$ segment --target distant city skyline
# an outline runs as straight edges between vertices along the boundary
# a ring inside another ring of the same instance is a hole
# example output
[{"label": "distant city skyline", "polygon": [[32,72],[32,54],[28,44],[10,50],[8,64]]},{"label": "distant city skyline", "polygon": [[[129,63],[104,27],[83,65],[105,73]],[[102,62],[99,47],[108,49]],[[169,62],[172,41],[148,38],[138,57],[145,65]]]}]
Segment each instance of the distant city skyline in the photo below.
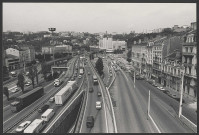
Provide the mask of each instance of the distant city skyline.
[{"label": "distant city skyline", "polygon": [[172,27],[175,25],[183,26],[184,24],[189,26],[191,22],[196,22],[196,3],[8,3],[4,2],[3,5],[3,32],[12,31],[27,32],[48,31],[48,28],[52,27],[56,27],[56,32],[65,31],[85,32],[94,33],[104,32],[113,33],[113,32],[120,33],[128,33],[131,31],[135,31],[136,33],[143,32],[155,29],[162,28]]}]

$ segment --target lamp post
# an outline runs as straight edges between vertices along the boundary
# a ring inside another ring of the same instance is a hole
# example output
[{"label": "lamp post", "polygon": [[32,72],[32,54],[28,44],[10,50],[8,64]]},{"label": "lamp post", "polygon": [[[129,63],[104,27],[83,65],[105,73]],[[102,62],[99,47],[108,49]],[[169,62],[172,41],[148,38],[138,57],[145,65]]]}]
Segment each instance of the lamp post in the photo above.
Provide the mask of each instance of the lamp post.
[{"label": "lamp post", "polygon": [[[49,28],[48,28],[50,32],[51,30],[52,38],[53,39],[53,32],[57,29],[55,28]],[[53,41],[53,57],[54,65],[55,67],[54,54],[54,40],[51,41]]]},{"label": "lamp post", "polygon": [[183,89],[184,75],[184,66],[183,69],[181,71],[182,82],[181,83],[181,89],[180,98],[179,111],[179,118],[181,116],[182,112],[182,103],[183,93]]}]

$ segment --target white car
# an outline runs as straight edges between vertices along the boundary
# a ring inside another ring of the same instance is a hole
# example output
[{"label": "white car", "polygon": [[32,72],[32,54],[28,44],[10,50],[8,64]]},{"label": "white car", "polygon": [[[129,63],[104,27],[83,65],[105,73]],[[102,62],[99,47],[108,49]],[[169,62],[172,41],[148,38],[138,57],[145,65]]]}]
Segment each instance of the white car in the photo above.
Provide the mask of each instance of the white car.
[{"label": "white car", "polygon": [[164,91],[166,90],[162,87],[157,87],[159,90]]},{"label": "white car", "polygon": [[97,101],[96,104],[96,109],[99,109],[97,110],[101,109],[102,105],[101,106],[101,101]]},{"label": "white car", "polygon": [[80,80],[82,76],[80,75],[78,77]]},{"label": "white car", "polygon": [[31,81],[30,83],[29,81],[25,83],[26,86],[30,86],[31,85]]},{"label": "white car", "polygon": [[54,102],[55,100],[54,96],[53,98],[52,96],[49,100],[49,102]]},{"label": "white car", "polygon": [[19,91],[19,88],[17,87],[14,88],[10,91],[13,93],[17,93],[15,92]]},{"label": "white car", "polygon": [[30,125],[31,121],[26,121],[22,123],[16,128],[16,130],[14,131],[18,132],[22,132]]}]

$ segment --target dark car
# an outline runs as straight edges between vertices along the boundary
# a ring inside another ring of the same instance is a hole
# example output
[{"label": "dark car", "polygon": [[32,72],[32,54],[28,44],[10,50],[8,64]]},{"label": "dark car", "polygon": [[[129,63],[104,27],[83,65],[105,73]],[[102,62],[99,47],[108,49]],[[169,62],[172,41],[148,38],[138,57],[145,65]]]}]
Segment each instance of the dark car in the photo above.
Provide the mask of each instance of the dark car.
[{"label": "dark car", "polygon": [[45,111],[49,108],[49,105],[45,105],[40,108],[38,110],[39,113],[43,113]]},{"label": "dark car", "polygon": [[101,96],[101,92],[99,90],[97,93],[98,97]]},{"label": "dark car", "polygon": [[87,128],[92,128],[94,125],[94,117],[92,116],[87,116],[87,119],[86,124]]},{"label": "dark car", "polygon": [[90,94],[92,91],[93,93],[93,88],[92,87],[90,88],[89,89]]}]

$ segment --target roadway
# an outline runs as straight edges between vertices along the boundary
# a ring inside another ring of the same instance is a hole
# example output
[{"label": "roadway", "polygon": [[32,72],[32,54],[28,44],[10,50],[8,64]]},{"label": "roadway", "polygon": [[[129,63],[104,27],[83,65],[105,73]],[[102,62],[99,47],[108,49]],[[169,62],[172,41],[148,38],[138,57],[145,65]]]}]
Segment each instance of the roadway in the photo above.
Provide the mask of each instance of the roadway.
[{"label": "roadway", "polygon": [[[127,75],[121,70],[116,73],[117,75],[113,85],[111,88],[115,95],[116,105],[115,109],[116,121],[119,134],[120,133],[157,133],[157,127],[158,127],[161,132],[164,133],[192,133],[192,131],[181,123],[179,119],[174,115],[172,108],[168,108],[170,107],[165,103],[162,100],[158,95],[156,96],[154,91],[155,91],[160,95],[166,96],[165,95],[165,94],[158,90],[153,88],[153,89],[148,86],[147,84],[142,81],[136,80],[135,85],[136,83],[136,88],[133,88],[133,81],[130,76]],[[148,97],[149,87],[151,90],[151,103],[150,114],[155,122],[157,126],[156,128],[151,121],[152,120],[148,120],[147,113]]]},{"label": "roadway", "polygon": [[[106,117],[104,105],[103,94],[102,97],[98,97],[97,95],[97,91],[102,91],[100,86],[98,85],[93,85],[93,77],[92,79],[93,73],[91,69],[88,65],[90,64],[87,64],[87,66],[85,66],[85,73],[86,75],[89,71],[90,73],[90,75],[87,75],[89,84],[89,88],[92,87],[94,91],[91,93],[88,91],[89,89],[86,91],[87,96],[86,107],[85,111],[83,115],[83,118],[82,123],[80,127],[80,133],[107,133]],[[94,116],[95,121],[94,122],[94,127],[92,128],[87,128],[86,125],[86,120],[87,116],[91,116],[90,115]],[[96,105],[96,101],[102,101],[102,106],[101,110],[97,110],[95,106]]]},{"label": "roadway", "polygon": [[[10,127],[14,124],[18,122],[19,120],[24,118],[27,114],[28,117],[31,113],[31,117],[35,118],[36,115],[34,114],[37,113],[32,110],[36,109],[37,111],[37,108],[48,101],[50,97],[54,95],[59,89],[59,87],[54,87],[53,82],[48,85],[44,87],[45,95],[40,98],[34,102],[34,103],[20,111],[21,112],[13,113],[11,112],[9,108],[4,109],[3,114],[3,130],[4,130]],[[66,75],[66,81],[69,76],[73,76],[72,75],[74,68],[74,64],[70,64],[70,63],[69,61],[70,66],[69,65],[69,70],[67,71],[68,75]],[[73,63],[75,62],[75,59],[73,59],[71,63]],[[33,112],[33,116],[32,114],[31,112]],[[63,83],[62,85],[64,85]]]}]

